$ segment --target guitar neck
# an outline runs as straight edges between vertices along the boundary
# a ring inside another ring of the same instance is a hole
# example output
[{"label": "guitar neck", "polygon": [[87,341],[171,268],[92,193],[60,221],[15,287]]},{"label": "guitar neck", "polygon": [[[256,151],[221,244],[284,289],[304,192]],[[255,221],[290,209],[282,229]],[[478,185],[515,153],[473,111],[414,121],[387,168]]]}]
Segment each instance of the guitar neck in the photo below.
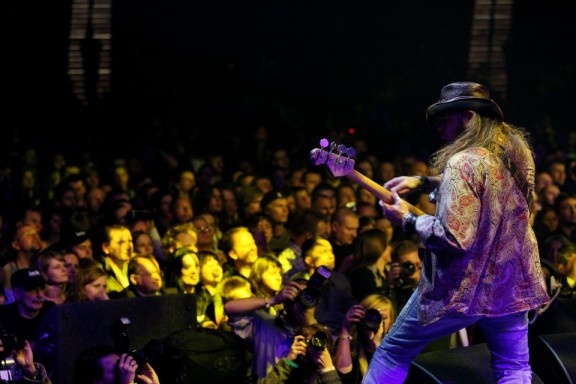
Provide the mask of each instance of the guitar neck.
[{"label": "guitar neck", "polygon": [[[390,191],[383,187],[378,184],[369,178],[355,170],[353,170],[348,173],[344,176],[370,192],[378,198],[388,204],[393,203],[393,199]],[[426,213],[409,203],[409,208],[410,212],[418,216],[425,214]]]}]

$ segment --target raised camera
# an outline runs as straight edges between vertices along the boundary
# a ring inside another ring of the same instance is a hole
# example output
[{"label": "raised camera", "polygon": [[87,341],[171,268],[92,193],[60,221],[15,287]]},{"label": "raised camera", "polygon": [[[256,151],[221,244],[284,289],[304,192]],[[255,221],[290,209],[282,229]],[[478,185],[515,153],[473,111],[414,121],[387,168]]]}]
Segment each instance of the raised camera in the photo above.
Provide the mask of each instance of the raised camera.
[{"label": "raised camera", "polygon": [[326,348],[328,344],[328,337],[329,337],[327,333],[323,331],[316,331],[309,340],[306,340],[307,346],[308,346],[320,351]]},{"label": "raised camera", "polygon": [[307,287],[298,294],[297,300],[303,305],[308,308],[314,307],[318,304],[321,294],[321,289],[325,282],[330,278],[331,272],[329,268],[325,266],[319,266],[312,275],[307,282]]},{"label": "raised camera", "polygon": [[0,326],[0,340],[5,351],[0,352],[0,361],[10,356],[13,350],[19,350],[24,348],[25,344],[25,340],[18,337],[15,333],[11,332]]},{"label": "raised camera", "polygon": [[371,309],[366,309],[364,314],[363,323],[365,327],[371,330],[376,331],[378,330],[382,321],[382,317],[379,311],[373,308],[369,308]]}]

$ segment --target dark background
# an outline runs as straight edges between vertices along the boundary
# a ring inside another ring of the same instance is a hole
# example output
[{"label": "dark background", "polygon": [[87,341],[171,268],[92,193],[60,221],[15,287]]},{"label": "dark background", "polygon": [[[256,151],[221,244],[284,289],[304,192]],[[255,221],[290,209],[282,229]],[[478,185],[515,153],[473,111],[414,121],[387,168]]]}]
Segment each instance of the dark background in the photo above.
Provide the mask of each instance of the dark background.
[{"label": "dark background", "polygon": [[[2,28],[6,39],[3,54],[7,68],[4,74],[3,150],[31,146],[78,151],[91,150],[125,153],[151,142],[158,145],[176,138],[197,154],[249,145],[252,131],[259,126],[268,126],[272,145],[314,147],[319,138],[355,127],[354,138],[366,138],[370,147],[384,158],[409,151],[424,156],[439,144],[433,134],[424,128],[424,113],[446,83],[467,79],[491,84],[488,77],[480,73],[469,79],[467,75],[469,45],[474,1],[466,0],[340,1],[125,0],[113,2],[112,92],[85,107],[74,100],[66,71],[71,1],[13,1],[8,5]],[[538,144],[550,147],[566,145],[566,132],[573,131],[574,91],[576,79],[574,51],[576,5],[571,1],[547,1],[515,0],[512,29],[505,49],[508,79],[508,95],[491,95],[503,108],[507,121],[528,128]]]}]

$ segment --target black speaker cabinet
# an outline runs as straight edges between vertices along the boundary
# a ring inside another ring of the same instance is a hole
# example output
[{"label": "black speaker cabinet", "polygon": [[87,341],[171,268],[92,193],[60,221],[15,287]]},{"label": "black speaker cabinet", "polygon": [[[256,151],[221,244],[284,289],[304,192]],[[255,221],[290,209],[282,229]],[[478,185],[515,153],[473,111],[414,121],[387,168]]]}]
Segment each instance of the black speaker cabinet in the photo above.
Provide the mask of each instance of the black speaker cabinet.
[{"label": "black speaker cabinet", "polygon": [[557,334],[539,335],[531,347],[531,364],[534,370],[542,379],[545,383],[556,384],[572,384],[576,383],[576,333],[561,333]]},{"label": "black speaker cabinet", "polygon": [[[409,374],[404,384],[491,384],[495,383],[490,364],[490,353],[486,345],[484,343],[471,346],[424,353],[420,354],[412,363]],[[544,382],[535,374],[533,374],[532,384],[543,384]]]},{"label": "black speaker cabinet", "polygon": [[48,369],[53,372],[53,384],[72,384],[75,360],[84,349],[104,344],[118,346],[119,341],[114,336],[113,325],[121,324],[124,328],[121,348],[139,351],[150,343],[160,341],[176,330],[197,326],[195,296],[177,294],[152,297],[127,298],[104,301],[67,304],[57,306],[50,311],[41,327],[43,335],[37,348],[51,344],[53,350],[49,358],[44,357]]}]

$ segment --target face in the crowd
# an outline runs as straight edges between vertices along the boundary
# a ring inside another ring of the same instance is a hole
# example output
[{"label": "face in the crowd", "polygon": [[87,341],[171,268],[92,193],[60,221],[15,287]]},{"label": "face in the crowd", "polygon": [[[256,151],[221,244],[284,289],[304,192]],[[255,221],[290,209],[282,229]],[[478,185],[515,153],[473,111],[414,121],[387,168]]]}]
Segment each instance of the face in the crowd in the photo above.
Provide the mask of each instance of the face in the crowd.
[{"label": "face in the crowd", "polygon": [[59,260],[55,258],[50,259],[44,278],[47,282],[51,284],[63,284],[69,282],[69,274],[65,261]]},{"label": "face in the crowd", "polygon": [[247,231],[240,231],[234,234],[232,239],[233,245],[231,252],[231,257],[235,260],[247,265],[251,265],[255,262],[258,257],[258,249],[255,240],[253,236],[250,232],[246,230]]},{"label": "face in the crowd", "polygon": [[312,208],[320,212],[326,216],[330,218],[335,211],[336,207],[335,200],[329,197],[325,196],[317,196],[312,204]]},{"label": "face in the crowd", "polygon": [[20,287],[14,287],[13,292],[19,307],[20,307],[26,312],[36,312],[41,310],[45,300],[44,285],[35,289],[30,290],[26,290]]},{"label": "face in the crowd", "polygon": [[348,245],[352,244],[357,236],[359,225],[359,220],[357,216],[351,215],[347,215],[342,218],[341,222],[336,222],[332,223],[332,232],[334,235],[336,244],[341,245]]},{"label": "face in the crowd", "polygon": [[183,198],[178,198],[174,203],[172,211],[174,218],[175,222],[188,222],[192,219],[193,215],[193,210],[191,200]]},{"label": "face in the crowd", "polygon": [[317,173],[310,172],[303,175],[304,179],[302,183],[311,196],[314,189],[314,188],[322,182],[322,177],[321,175]]},{"label": "face in the crowd", "polygon": [[219,262],[216,258],[212,257],[207,257],[204,262],[201,269],[201,276],[202,284],[205,285],[215,286],[222,280],[223,276],[223,271],[221,266]]},{"label": "face in the crowd", "polygon": [[353,187],[349,186],[343,186],[338,189],[337,194],[337,200],[338,206],[350,206],[347,204],[351,204],[355,203],[356,199],[356,192]]},{"label": "face in the crowd", "polygon": [[561,163],[553,163],[549,168],[549,173],[555,183],[561,186],[565,183],[567,177],[565,164]]},{"label": "face in the crowd", "polygon": [[213,237],[214,239],[212,227],[208,223],[203,215],[199,217],[194,218],[193,223],[195,227],[197,234],[197,240],[198,246],[202,249],[206,248],[211,249],[214,244]]},{"label": "face in the crowd", "polygon": [[220,192],[222,193],[223,207],[224,211],[228,214],[233,214],[237,212],[238,211],[238,207],[236,197],[233,191],[229,189],[224,189]]},{"label": "face in the crowd", "polygon": [[191,171],[183,171],[180,175],[178,185],[181,191],[188,192],[192,190],[196,185],[196,179],[195,174]]},{"label": "face in the crowd", "polygon": [[261,218],[258,223],[257,225],[257,229],[263,234],[266,241],[266,243],[270,243],[273,237],[273,229],[272,224],[269,220],[265,218]]},{"label": "face in the crowd", "polygon": [[37,252],[42,249],[43,245],[38,231],[36,227],[31,225],[26,224],[18,228],[15,236],[15,240],[13,243],[13,247],[18,251],[32,254]]},{"label": "face in the crowd", "polygon": [[303,210],[311,208],[311,198],[308,192],[304,189],[300,189],[295,192],[294,196],[295,202],[295,208],[298,210]]},{"label": "face in the crowd", "polygon": [[218,188],[212,188],[212,193],[209,202],[209,208],[210,212],[214,212],[218,213],[222,212],[223,208],[223,196],[221,190]]},{"label": "face in the crowd", "polygon": [[284,198],[274,200],[265,207],[264,212],[269,215],[273,222],[277,223],[281,223],[283,224],[287,222],[289,217],[289,213],[290,213],[287,200]]},{"label": "face in the crowd", "polygon": [[193,233],[186,231],[179,233],[175,235],[174,240],[174,249],[186,248],[194,252],[198,252],[197,245],[197,237]]},{"label": "face in the crowd", "polygon": [[79,263],[79,259],[77,255],[73,252],[68,252],[64,254],[65,266],[67,270],[68,276],[68,280],[69,282],[73,282],[75,280],[76,272],[78,268]]},{"label": "face in the crowd", "polygon": [[84,294],[87,301],[106,300],[107,298],[107,292],[106,294],[107,285],[106,276],[101,276],[92,282],[83,286]]},{"label": "face in the crowd", "polygon": [[110,238],[108,242],[103,244],[103,249],[104,253],[117,263],[126,263],[133,257],[133,242],[131,232],[126,228],[115,228],[110,231]]},{"label": "face in the crowd", "polygon": [[93,257],[92,241],[89,238],[82,242],[83,243],[77,244],[72,246],[72,250],[77,254],[78,258],[83,259],[83,258],[92,259]]},{"label": "face in the crowd", "polygon": [[150,256],[153,255],[154,248],[151,237],[147,234],[141,234],[135,239],[134,250],[135,252],[140,255]]},{"label": "face in the crowd", "polygon": [[163,283],[163,276],[158,264],[154,259],[144,258],[138,258],[138,264],[137,273],[131,276],[130,277],[131,281],[137,288],[142,293],[150,295],[160,291]]},{"label": "face in the crowd", "polygon": [[281,268],[275,265],[270,265],[262,274],[261,279],[264,286],[271,292],[277,293],[281,290],[282,286],[282,273]]},{"label": "face in the crowd", "polygon": [[334,269],[335,265],[335,258],[332,246],[328,240],[321,238],[319,238],[316,243],[311,249],[309,253],[306,258],[310,257],[309,262],[307,260],[307,264],[310,262],[314,269],[320,266],[325,266],[332,270]]},{"label": "face in the crowd", "polygon": [[576,198],[570,197],[559,202],[558,207],[558,215],[559,223],[567,225],[576,225]]},{"label": "face in the crowd", "polygon": [[200,279],[199,261],[197,255],[194,253],[189,253],[182,256],[182,265],[181,272],[182,282],[187,285],[191,285],[194,286],[198,284]]}]

